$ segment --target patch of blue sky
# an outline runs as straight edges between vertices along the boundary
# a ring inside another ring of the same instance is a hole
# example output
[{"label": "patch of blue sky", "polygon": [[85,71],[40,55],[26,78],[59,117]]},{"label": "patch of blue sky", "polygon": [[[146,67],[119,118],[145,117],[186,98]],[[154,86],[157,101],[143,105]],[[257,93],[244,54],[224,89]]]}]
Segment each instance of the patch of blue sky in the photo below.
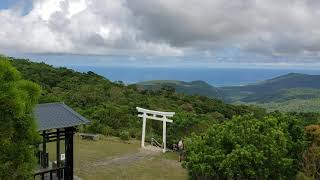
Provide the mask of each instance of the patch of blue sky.
[{"label": "patch of blue sky", "polygon": [[7,9],[15,8],[19,8],[21,11],[22,15],[26,15],[27,14],[31,11],[33,3],[33,0],[1,0],[0,3],[0,10]]}]

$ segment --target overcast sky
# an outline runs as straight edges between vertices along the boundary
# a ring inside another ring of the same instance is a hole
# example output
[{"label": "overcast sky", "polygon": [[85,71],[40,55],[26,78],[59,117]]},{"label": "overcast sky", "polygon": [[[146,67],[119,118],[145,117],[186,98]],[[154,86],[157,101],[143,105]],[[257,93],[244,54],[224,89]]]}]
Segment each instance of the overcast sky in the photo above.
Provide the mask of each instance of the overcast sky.
[{"label": "overcast sky", "polygon": [[142,65],[151,64],[155,66],[168,65],[210,66],[251,66],[296,67],[320,67],[320,0],[315,0],[0,0],[0,53],[23,57],[40,58],[51,63],[60,64],[87,64],[91,65],[126,64]]}]

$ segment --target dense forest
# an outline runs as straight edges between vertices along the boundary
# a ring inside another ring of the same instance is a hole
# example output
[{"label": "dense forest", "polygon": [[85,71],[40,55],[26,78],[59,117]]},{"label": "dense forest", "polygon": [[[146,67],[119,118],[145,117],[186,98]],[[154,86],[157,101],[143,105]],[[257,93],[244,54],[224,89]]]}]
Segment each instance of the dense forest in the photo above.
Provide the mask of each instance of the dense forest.
[{"label": "dense forest", "polygon": [[154,80],[152,81],[146,81],[137,83],[137,86],[147,90],[155,90],[155,91],[159,90],[164,87],[170,87],[174,88],[176,92],[182,93],[190,95],[199,95],[217,99],[223,99],[223,95],[222,91],[218,88],[212,86],[205,82],[200,80],[188,82],[172,80]]},{"label": "dense forest", "polygon": [[320,112],[320,98],[319,94],[320,88],[320,75],[312,75],[293,73],[288,74],[270,79],[252,84],[240,86],[220,87],[215,87],[210,85],[205,82],[201,81],[186,82],[180,81],[171,81],[165,80],[149,81],[137,83],[139,87],[150,90],[157,90],[163,87],[172,87],[178,92],[193,95],[200,95],[212,98],[220,99],[227,103],[253,105],[264,108],[270,112],[278,110],[284,112]]},{"label": "dense forest", "polygon": [[[135,85],[126,86],[121,82],[112,82],[105,78],[92,72],[82,73],[71,70],[63,67],[55,68],[44,63],[36,63],[25,60],[12,59],[12,63],[22,74],[25,79],[30,80],[38,84],[42,87],[42,93],[39,103],[56,102],[64,102],[92,121],[92,124],[84,129],[87,131],[117,136],[123,132],[128,132],[131,137],[136,137],[141,135],[141,123],[137,115],[136,107],[140,107],[163,111],[173,111],[177,114],[173,119],[175,123],[171,124],[168,130],[169,139],[175,141],[182,137],[189,135],[192,132],[202,132],[211,124],[224,121],[236,115],[242,115],[252,113],[258,116],[262,116],[266,113],[263,109],[252,106],[238,105],[240,106],[226,104],[219,100],[209,98],[195,95],[191,96],[177,93],[171,87],[165,87],[156,91],[152,91],[140,89]],[[151,126],[148,126],[148,135],[153,136],[161,135],[162,131],[161,126],[155,122],[150,122]]]},{"label": "dense forest", "polygon": [[[182,137],[186,142],[186,157],[182,165],[187,168],[191,179],[320,179],[320,157],[320,117],[318,113],[301,113],[297,112],[287,113],[276,112],[268,113],[264,109],[253,106],[227,104],[219,100],[202,96],[181,94],[168,85],[156,90],[147,90],[135,85],[125,85],[121,82],[112,82],[105,78],[92,72],[82,73],[61,67],[55,67],[42,63],[36,63],[22,59],[9,58],[12,65],[20,71],[23,78],[34,82],[40,85],[43,90],[38,103],[55,102],[64,102],[92,121],[91,125],[81,128],[80,130],[108,135],[119,136],[123,138],[139,138],[141,131],[141,123],[137,116],[136,106],[145,108],[164,111],[172,111],[177,112],[168,128],[168,144],[172,144]],[[151,137],[160,138],[162,131],[162,126],[157,122],[147,122],[151,125],[147,127],[147,140]]]}]

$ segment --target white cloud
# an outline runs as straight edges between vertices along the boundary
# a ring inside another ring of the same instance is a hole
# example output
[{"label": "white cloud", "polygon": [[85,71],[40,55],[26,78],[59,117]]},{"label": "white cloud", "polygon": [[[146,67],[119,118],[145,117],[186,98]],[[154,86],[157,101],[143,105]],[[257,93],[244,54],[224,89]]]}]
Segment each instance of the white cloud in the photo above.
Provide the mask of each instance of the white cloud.
[{"label": "white cloud", "polygon": [[320,24],[317,20],[320,16],[320,1],[312,0],[216,0],[120,0],[34,0],[32,9],[28,14],[22,15],[14,9],[0,10],[0,49],[31,53],[99,54],[106,55],[115,54],[133,56],[168,56],[197,57],[223,59],[227,61],[252,61],[250,59],[262,62],[292,61],[293,64],[308,58],[307,63],[318,61],[320,54]]},{"label": "white cloud", "polygon": [[19,12],[15,12],[15,9],[3,10],[0,11],[0,23],[3,25],[0,30],[0,48],[6,50],[14,50],[26,53],[63,53],[86,54],[103,54],[107,55],[114,54],[124,54],[129,53],[135,55],[164,55],[174,56],[181,55],[182,51],[165,43],[161,43],[144,40],[141,35],[142,32],[134,26],[134,18],[126,5],[126,1],[103,0],[34,0],[33,9],[27,14],[22,16]]}]

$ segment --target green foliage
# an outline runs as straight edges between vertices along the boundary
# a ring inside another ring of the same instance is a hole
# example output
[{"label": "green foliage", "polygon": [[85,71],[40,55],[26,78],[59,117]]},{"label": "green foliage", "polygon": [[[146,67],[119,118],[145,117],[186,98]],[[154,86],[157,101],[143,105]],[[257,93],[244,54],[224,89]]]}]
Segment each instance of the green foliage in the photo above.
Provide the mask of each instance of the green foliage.
[{"label": "green foliage", "polygon": [[119,135],[120,139],[123,140],[129,140],[130,139],[130,135],[128,131],[121,131]]},{"label": "green foliage", "polygon": [[292,99],[281,102],[277,102],[261,103],[251,103],[254,105],[264,108],[268,109],[268,111],[274,111],[278,110],[284,112],[320,112],[320,98],[303,99],[299,99],[299,96],[298,96],[294,99],[293,97]]},{"label": "green foliage", "polygon": [[[111,82],[107,79],[92,72],[81,73],[65,68],[57,68],[41,63],[35,63],[25,60],[12,59],[12,63],[21,73],[22,77],[40,84],[43,90],[39,102],[50,102],[63,101],[85,117],[91,120],[91,125],[84,127],[85,131],[107,135],[118,136],[125,140],[131,138],[141,138],[141,122],[137,115],[136,106],[162,111],[172,111],[176,112],[173,123],[168,123],[167,131],[168,145],[175,143],[181,138],[189,139],[186,144],[186,160],[184,164],[188,168],[191,178],[208,179],[214,178],[219,179],[292,179],[299,170],[304,173],[298,166],[302,161],[302,152],[306,150],[303,126],[320,123],[320,115],[316,113],[289,113],[285,114],[280,112],[268,113],[263,109],[252,105],[235,105],[225,104],[223,101],[202,96],[177,93],[172,86],[162,86],[158,89],[146,90],[137,85],[126,86],[121,82]],[[21,97],[28,99],[31,106],[35,102],[32,97],[36,96],[36,87],[30,87],[28,82],[20,81],[20,76],[13,68],[7,73],[0,72],[0,77],[19,80],[15,86],[25,92]],[[147,142],[152,137],[161,141],[162,131],[162,123],[155,121],[148,121],[146,138]],[[204,88],[204,84],[200,82],[192,82],[194,86]],[[297,91],[290,93],[295,95]]]},{"label": "green foliage", "polygon": [[298,173],[295,178],[297,180],[314,180],[316,179],[307,176],[303,173],[302,172],[298,172]]},{"label": "green foliage", "polygon": [[[108,135],[117,135],[124,130],[128,131],[131,137],[141,137],[141,122],[137,115],[136,106],[163,111],[174,111],[177,115],[174,119],[174,124],[168,124],[168,135],[171,142],[176,141],[181,137],[187,136],[192,132],[202,132],[211,124],[217,121],[221,122],[231,118],[232,116],[253,113],[258,116],[265,111],[256,107],[228,105],[219,100],[193,95],[193,96],[177,93],[171,88],[163,88],[156,91],[143,90],[136,85],[125,86],[122,82],[111,82],[105,78],[92,72],[81,73],[65,68],[57,68],[41,63],[34,63],[27,60],[17,59],[12,58],[12,62],[17,69],[21,72],[23,77],[40,84],[43,90],[40,99],[40,103],[49,102],[63,101],[86,117],[92,121],[91,125],[85,128],[86,131]],[[162,125],[148,120],[147,135],[158,136],[162,136]],[[193,82],[194,85],[201,86],[206,86],[199,82]]]},{"label": "green foliage", "polygon": [[37,84],[22,80],[20,74],[9,62],[5,57],[1,56],[0,59],[0,133],[0,179],[19,179],[30,179],[35,166],[34,150],[32,146],[38,139],[38,135],[33,115],[33,108],[37,102],[38,98],[40,95],[40,89]]},{"label": "green foliage", "polygon": [[153,81],[147,81],[138,83],[137,86],[141,88],[149,90],[158,91],[164,89],[174,91],[191,95],[200,95],[209,97],[222,99],[222,92],[217,88],[210,85],[203,81],[198,81],[186,82],[182,81],[164,80],[155,80]]},{"label": "green foliage", "polygon": [[291,74],[279,77],[259,83],[251,85],[243,86],[228,87],[216,88],[202,81],[185,82],[181,81],[162,80],[141,82],[136,85],[139,88],[156,91],[167,89],[172,91],[172,89],[178,92],[193,95],[200,95],[215,98],[223,99],[227,102],[238,104],[252,104],[266,109],[269,111],[274,111],[278,110],[284,112],[320,112],[320,92],[318,83],[317,83],[320,76],[312,76],[300,74]]},{"label": "green foliage", "polygon": [[284,112],[320,112],[320,84],[318,83],[320,79],[320,75],[310,75],[291,73],[286,75],[278,77],[258,83],[241,86],[226,87],[216,88],[202,81],[198,81],[188,82],[168,80],[161,80],[141,82],[136,85],[139,88],[156,91],[170,88],[178,92],[193,95],[200,95],[209,97],[222,99],[226,102],[237,104],[252,104],[267,109],[269,112],[278,110]]},{"label": "green foliage", "polygon": [[190,177],[196,179],[292,179],[298,171],[298,164],[305,146],[303,126],[300,125],[298,119],[292,116],[277,114],[273,114],[260,119],[255,118],[251,115],[239,116],[235,117],[231,120],[220,124],[215,124],[207,131],[200,135],[193,135],[187,142],[186,158],[184,164],[188,169]]},{"label": "green foliage", "polygon": [[307,134],[309,142],[310,142],[308,147],[305,151],[303,155],[303,158],[301,172],[298,173],[297,178],[298,179],[308,179],[313,180],[320,179],[320,126],[319,124],[315,124],[313,125],[309,125],[305,127]]},{"label": "green foliage", "polygon": [[228,102],[235,103],[240,104],[238,103],[253,104],[265,108],[269,111],[273,111],[277,110],[285,112],[319,112],[320,106],[320,84],[318,83],[320,79],[320,75],[311,75],[291,73],[286,75],[278,77],[258,83],[244,86],[224,87],[219,90],[223,92],[224,100]]},{"label": "green foliage", "polygon": [[286,75],[263,81],[259,83],[242,86],[227,87],[221,88],[227,98],[232,101],[235,100],[231,97],[238,97],[237,99],[243,102],[268,102],[278,100],[286,100],[280,96],[283,96],[287,98],[294,97],[302,91],[305,91],[305,95],[301,98],[306,98],[314,95],[313,89],[320,89],[320,84],[318,83],[320,79],[320,75],[309,75],[303,74],[291,73]]}]

